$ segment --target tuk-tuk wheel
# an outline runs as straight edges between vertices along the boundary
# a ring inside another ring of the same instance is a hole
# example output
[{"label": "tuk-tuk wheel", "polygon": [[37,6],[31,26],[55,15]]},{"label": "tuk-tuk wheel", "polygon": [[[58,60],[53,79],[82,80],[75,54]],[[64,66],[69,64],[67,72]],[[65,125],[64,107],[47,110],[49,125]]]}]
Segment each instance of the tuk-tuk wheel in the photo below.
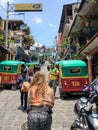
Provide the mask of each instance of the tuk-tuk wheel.
[{"label": "tuk-tuk wheel", "polygon": [[17,90],[17,85],[12,85],[11,88],[11,90]]},{"label": "tuk-tuk wheel", "polygon": [[0,90],[2,91],[4,86],[2,85],[4,84],[0,84]]},{"label": "tuk-tuk wheel", "polygon": [[68,94],[64,92],[64,93],[60,91],[60,97],[63,101],[68,95]]},{"label": "tuk-tuk wheel", "polygon": [[61,95],[60,94],[60,99],[62,100],[66,99]]},{"label": "tuk-tuk wheel", "polygon": [[67,93],[64,93],[62,92],[60,86],[59,89],[60,98],[63,100],[65,99],[66,96],[67,98]]},{"label": "tuk-tuk wheel", "polygon": [[60,97],[63,101],[66,97],[67,99],[68,94],[67,96],[67,93],[60,95]]}]

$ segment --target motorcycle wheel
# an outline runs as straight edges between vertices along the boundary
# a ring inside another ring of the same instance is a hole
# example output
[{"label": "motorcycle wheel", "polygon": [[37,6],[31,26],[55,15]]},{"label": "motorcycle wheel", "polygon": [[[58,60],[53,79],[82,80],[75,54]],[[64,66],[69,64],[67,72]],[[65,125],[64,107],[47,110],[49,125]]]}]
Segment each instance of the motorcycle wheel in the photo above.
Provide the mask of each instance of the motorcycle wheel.
[{"label": "motorcycle wheel", "polygon": [[91,130],[89,128],[87,129],[83,128],[85,129],[76,128],[75,124],[74,126],[73,124],[70,129],[71,130]]},{"label": "motorcycle wheel", "polygon": [[81,130],[78,128],[76,128],[76,126],[77,125],[73,124],[70,129],[71,130]]}]

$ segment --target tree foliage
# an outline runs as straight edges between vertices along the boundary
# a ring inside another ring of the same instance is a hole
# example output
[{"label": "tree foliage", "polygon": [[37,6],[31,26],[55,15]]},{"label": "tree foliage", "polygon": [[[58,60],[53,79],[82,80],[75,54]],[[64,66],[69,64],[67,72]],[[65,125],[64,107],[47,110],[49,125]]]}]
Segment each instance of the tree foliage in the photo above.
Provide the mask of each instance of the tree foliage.
[{"label": "tree foliage", "polygon": [[26,32],[26,35],[30,35],[31,33],[30,28],[28,26],[25,32]]},{"label": "tree foliage", "polygon": [[37,55],[32,54],[34,55],[31,57],[32,62],[33,61],[37,61],[38,58]]},{"label": "tree foliage", "polygon": [[4,40],[4,35],[0,35],[0,43],[1,45]]},{"label": "tree foliage", "polygon": [[73,54],[71,54],[71,59],[79,59],[83,56],[81,54],[77,53]]},{"label": "tree foliage", "polygon": [[71,37],[70,35],[69,38],[68,36],[64,42],[63,41],[60,47],[63,48],[69,47],[68,46],[70,43],[72,38]]},{"label": "tree foliage", "polygon": [[68,41],[64,41],[64,43],[63,41],[60,47],[62,48],[66,48],[68,45],[69,44]]}]

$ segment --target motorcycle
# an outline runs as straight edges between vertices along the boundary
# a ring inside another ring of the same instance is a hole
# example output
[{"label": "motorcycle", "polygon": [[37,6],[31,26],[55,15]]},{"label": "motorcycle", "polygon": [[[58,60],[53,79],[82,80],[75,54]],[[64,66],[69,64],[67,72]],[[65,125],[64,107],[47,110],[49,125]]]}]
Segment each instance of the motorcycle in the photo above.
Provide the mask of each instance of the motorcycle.
[{"label": "motorcycle", "polygon": [[[93,108],[93,104],[95,104],[93,103],[98,104],[98,78],[96,78],[88,87],[88,89],[90,85],[90,94],[88,98],[84,97],[82,97],[78,100],[77,101],[74,106],[74,112],[76,113],[77,117],[73,123],[70,128],[70,130],[98,130],[98,112],[96,108],[96,112]],[[86,86],[84,90],[84,91],[87,90]]]}]

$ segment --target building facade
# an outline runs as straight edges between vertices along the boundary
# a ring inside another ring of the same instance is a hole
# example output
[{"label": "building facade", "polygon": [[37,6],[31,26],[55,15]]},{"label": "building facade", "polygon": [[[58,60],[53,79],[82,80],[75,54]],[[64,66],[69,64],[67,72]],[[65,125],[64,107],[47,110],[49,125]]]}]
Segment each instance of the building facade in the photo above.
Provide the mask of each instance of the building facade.
[{"label": "building facade", "polygon": [[[98,1],[96,0],[82,0],[80,4],[79,2],[79,6],[78,9],[74,9],[77,11],[72,22],[70,22],[70,25],[69,30],[64,28],[66,28],[67,23],[66,25],[65,23],[62,29],[60,25],[59,31],[60,29],[61,28],[61,31],[58,32],[60,32],[62,31],[62,35],[61,40],[64,41],[66,40],[65,37],[69,37],[69,35],[72,39],[70,45],[72,45],[76,46],[76,54],[81,56],[77,58],[79,58],[86,61],[88,66],[89,82],[90,83],[98,74],[98,23]],[[62,13],[63,17],[64,17],[64,12]],[[62,25],[62,22],[59,24]],[[67,36],[66,33],[64,32],[67,32]],[[63,30],[65,29],[65,31]],[[70,49],[70,46],[69,47]]]}]

